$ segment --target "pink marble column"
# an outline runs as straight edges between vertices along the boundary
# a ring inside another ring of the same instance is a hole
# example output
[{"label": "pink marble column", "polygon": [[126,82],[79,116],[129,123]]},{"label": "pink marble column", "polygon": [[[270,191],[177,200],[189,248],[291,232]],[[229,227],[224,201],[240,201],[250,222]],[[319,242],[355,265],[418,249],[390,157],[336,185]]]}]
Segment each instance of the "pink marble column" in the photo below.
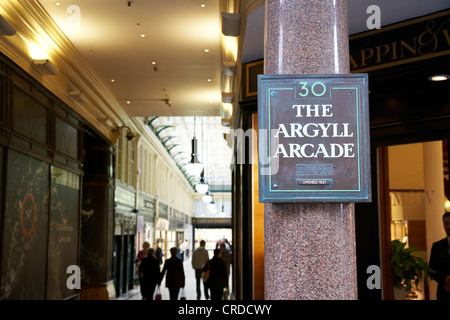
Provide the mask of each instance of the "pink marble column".
[{"label": "pink marble column", "polygon": [[[266,203],[264,207],[265,241],[265,299],[272,300],[286,299],[291,300],[303,299],[328,300],[357,299],[356,258],[354,227],[354,203],[290,203],[274,204]],[[265,48],[264,59],[265,74],[326,74],[350,72],[347,21],[347,0],[266,0]]]}]

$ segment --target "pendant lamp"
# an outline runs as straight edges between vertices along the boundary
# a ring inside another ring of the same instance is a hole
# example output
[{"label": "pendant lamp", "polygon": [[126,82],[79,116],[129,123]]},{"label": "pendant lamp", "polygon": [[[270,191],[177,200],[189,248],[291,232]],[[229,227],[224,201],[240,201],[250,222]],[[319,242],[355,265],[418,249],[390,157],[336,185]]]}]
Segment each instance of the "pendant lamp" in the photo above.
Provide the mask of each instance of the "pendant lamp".
[{"label": "pendant lamp", "polygon": [[186,171],[189,175],[195,176],[199,176],[203,169],[203,165],[199,162],[198,158],[197,147],[197,140],[195,136],[195,116],[194,118],[194,135],[192,141],[192,148],[191,159],[189,163],[187,163],[186,168],[185,167]]},{"label": "pendant lamp", "polygon": [[[205,172],[205,168],[203,168],[200,175],[200,180],[195,186],[195,190],[199,193],[204,194],[208,191],[209,187],[208,183],[206,183],[204,174]],[[205,159],[206,154],[204,150],[204,139],[203,135],[204,131],[203,124],[203,118],[202,121],[202,152],[204,156],[203,160],[204,159]]]},{"label": "pendant lamp", "polygon": [[210,200],[212,201],[207,205],[207,207],[210,212],[214,210],[215,209],[216,209],[215,203],[214,200]]},{"label": "pendant lamp", "polygon": [[202,197],[202,201],[207,204],[208,204],[212,201],[212,197],[209,191],[206,191],[205,195]]},{"label": "pendant lamp", "polygon": [[208,183],[205,182],[204,171],[204,169],[203,169],[200,175],[200,182],[195,185],[195,190],[199,193],[204,194],[208,191],[209,187]]}]

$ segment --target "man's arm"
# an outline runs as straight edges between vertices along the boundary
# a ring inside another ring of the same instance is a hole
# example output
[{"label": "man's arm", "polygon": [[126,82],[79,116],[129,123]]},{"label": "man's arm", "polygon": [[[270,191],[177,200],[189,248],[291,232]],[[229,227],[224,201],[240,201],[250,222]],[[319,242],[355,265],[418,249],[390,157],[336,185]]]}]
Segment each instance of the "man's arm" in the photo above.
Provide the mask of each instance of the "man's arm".
[{"label": "man's arm", "polygon": [[439,252],[439,246],[435,243],[434,243],[431,250],[430,256],[429,267],[434,271],[431,276],[431,278],[439,283],[443,283],[446,276],[447,276],[444,271],[443,268],[444,261],[441,261],[440,255]]}]

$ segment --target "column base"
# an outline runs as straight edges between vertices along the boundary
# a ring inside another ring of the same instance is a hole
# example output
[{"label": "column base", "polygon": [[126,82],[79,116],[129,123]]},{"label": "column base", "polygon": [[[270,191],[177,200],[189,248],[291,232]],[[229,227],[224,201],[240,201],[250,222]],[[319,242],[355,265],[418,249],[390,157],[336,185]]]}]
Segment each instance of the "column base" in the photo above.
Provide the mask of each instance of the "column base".
[{"label": "column base", "polygon": [[111,280],[111,282],[100,285],[84,286],[82,286],[80,293],[80,300],[113,300],[116,298],[116,294],[113,282]]}]

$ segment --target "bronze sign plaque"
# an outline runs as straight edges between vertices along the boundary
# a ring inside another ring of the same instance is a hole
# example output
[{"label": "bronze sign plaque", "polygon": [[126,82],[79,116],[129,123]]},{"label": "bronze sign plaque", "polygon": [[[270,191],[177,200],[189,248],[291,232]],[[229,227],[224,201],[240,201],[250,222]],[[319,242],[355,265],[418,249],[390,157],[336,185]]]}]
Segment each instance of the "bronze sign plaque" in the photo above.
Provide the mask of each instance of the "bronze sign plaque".
[{"label": "bronze sign plaque", "polygon": [[352,74],[334,75],[258,75],[259,162],[260,202],[371,202],[370,181],[370,163],[368,93],[368,74]]}]

